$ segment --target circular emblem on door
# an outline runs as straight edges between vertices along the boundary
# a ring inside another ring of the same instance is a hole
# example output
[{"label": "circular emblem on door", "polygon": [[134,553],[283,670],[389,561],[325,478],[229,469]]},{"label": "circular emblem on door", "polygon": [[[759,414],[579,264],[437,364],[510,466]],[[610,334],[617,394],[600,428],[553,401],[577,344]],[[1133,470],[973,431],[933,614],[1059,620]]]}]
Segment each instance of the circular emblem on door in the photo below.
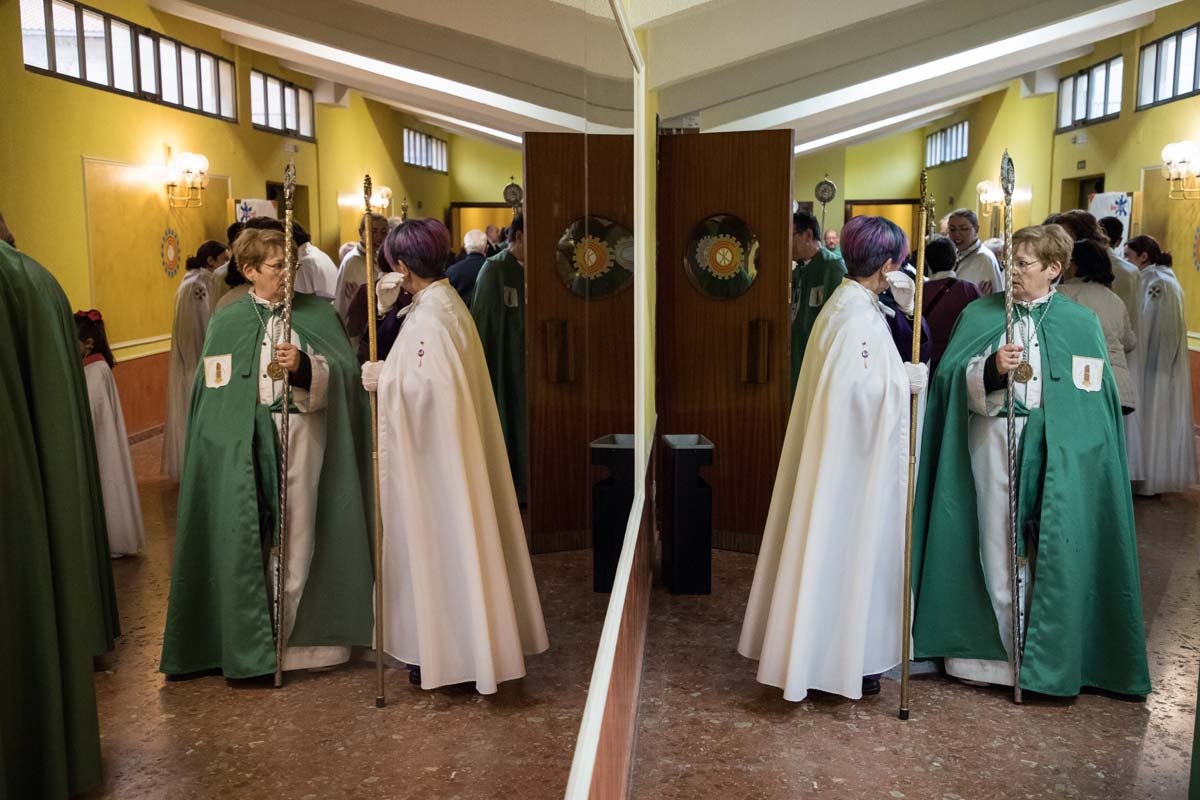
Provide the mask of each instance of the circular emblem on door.
[{"label": "circular emblem on door", "polygon": [[162,236],[160,249],[162,266],[165,274],[169,277],[174,277],[178,272],[180,256],[180,246],[176,232],[171,228],[167,228]]},{"label": "circular emblem on door", "polygon": [[701,221],[693,231],[684,260],[684,268],[694,286],[706,295],[715,299],[733,299],[748,291],[757,275],[757,259],[758,241],[754,233],[742,219],[730,214],[715,214]]}]

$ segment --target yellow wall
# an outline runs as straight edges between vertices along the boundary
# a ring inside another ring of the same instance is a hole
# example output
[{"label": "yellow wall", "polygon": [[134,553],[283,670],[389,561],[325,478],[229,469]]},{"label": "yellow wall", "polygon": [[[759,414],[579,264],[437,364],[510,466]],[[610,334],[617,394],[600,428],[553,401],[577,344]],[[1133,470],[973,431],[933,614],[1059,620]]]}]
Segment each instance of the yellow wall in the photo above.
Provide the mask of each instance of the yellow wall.
[{"label": "yellow wall", "polygon": [[814,198],[814,189],[817,183],[826,177],[834,183],[837,188],[837,197],[825,209],[825,227],[840,229],[844,219],[844,202],[847,197],[846,176],[846,147],[832,147],[810,154],[803,154],[793,159],[793,199],[800,202],[810,202],[814,204],[814,211],[819,221],[822,217],[822,207]]},{"label": "yellow wall", "polygon": [[[18,2],[7,0],[0,5],[0,125],[0,206],[21,248],[46,265],[56,275],[74,307],[92,308],[83,172],[84,156],[157,169],[165,166],[166,146],[207,154],[213,174],[229,176],[234,196],[263,197],[267,180],[281,180],[286,159],[282,146],[290,140],[274,134],[255,131],[250,126],[248,70],[255,66],[307,86],[304,78],[282,69],[274,59],[234,47],[223,41],[215,30],[150,10],[146,4],[132,0],[106,0],[101,9],[233,60],[237,68],[239,123],[230,123],[30,72],[23,65]],[[138,252],[127,254],[126,281],[168,280],[160,266],[160,240],[157,236]],[[297,141],[296,163],[301,182],[316,175],[316,145]],[[180,243],[185,253],[193,253],[204,237],[195,225]],[[149,169],[146,178],[146,192],[166,192]],[[152,226],[162,231],[172,222],[164,207],[160,225]],[[121,309],[101,309],[108,317]],[[224,232],[209,230],[203,233],[211,237]],[[200,215],[195,209],[175,213]]]},{"label": "yellow wall", "polygon": [[920,129],[891,135],[879,140],[847,147],[845,159],[845,182],[847,189],[845,200],[911,199],[919,197],[920,163],[911,158],[897,157],[897,154],[923,153],[924,136]]},{"label": "yellow wall", "polygon": [[449,135],[450,202],[503,202],[502,189],[514,178],[519,183],[523,183],[522,157],[520,148],[511,148],[485,141],[454,134]]},{"label": "yellow wall", "polygon": [[[169,278],[161,268],[161,235],[169,226],[178,232],[184,256],[192,253],[205,238],[224,238],[224,225],[211,209],[168,210],[157,196],[166,194],[161,175],[167,148],[205,153],[213,176],[227,177],[232,197],[265,197],[267,181],[281,181],[288,155],[284,147],[294,147],[298,182],[307,187],[308,207],[302,210],[317,243],[332,254],[344,239],[356,238],[363,175],[370,170],[377,185],[389,185],[395,193],[391,214],[399,214],[400,199],[408,194],[411,216],[443,217],[451,199],[449,176],[403,165],[403,127],[415,128],[459,144],[451,153],[453,171],[460,172],[462,185],[500,175],[520,174],[520,152],[451,135],[351,92],[348,107],[316,105],[316,144],[253,129],[250,119],[249,69],[259,69],[311,88],[310,78],[283,69],[276,59],[226,43],[217,30],[153,10],[142,0],[94,0],[90,5],[234,61],[237,77],[238,122],[232,123],[27,71],[23,66],[19,4],[14,0],[0,1],[0,145],[0,206],[21,248],[45,264],[57,277],[75,308],[95,307],[98,293],[110,307],[100,309],[109,319],[142,316],[129,299],[129,308],[112,307],[113,292],[93,292],[97,276],[106,281],[116,260],[125,281],[155,283],[152,295],[170,297],[183,272]],[[158,232],[131,237],[138,243],[128,252],[121,236],[106,237],[102,228],[89,230],[84,184],[84,159],[99,159],[129,166],[124,174],[139,175],[145,202],[138,205],[157,219],[139,218],[136,230]],[[119,359],[164,350],[167,341],[119,350]],[[107,269],[93,272],[89,262],[99,259]]]}]

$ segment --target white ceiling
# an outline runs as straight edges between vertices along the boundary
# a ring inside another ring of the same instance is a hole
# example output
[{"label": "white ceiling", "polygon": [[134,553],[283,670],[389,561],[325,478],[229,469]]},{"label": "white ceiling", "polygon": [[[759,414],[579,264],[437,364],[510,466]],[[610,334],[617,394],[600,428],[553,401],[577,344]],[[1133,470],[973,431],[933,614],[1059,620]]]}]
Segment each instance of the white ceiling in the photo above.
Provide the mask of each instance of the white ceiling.
[{"label": "white ceiling", "polygon": [[[1175,0],[1002,0],[991,3],[939,0],[631,0],[628,23],[644,32],[647,83],[658,91],[661,118],[698,113],[702,129],[715,131],[786,127],[794,129],[799,151],[874,137],[936,119],[1017,78],[1086,54],[1093,43],[1148,24],[1155,10]],[[632,66],[607,0],[256,0],[150,0],[155,8],[219,28],[229,41],[279,57],[291,68],[322,80],[321,99],[347,86],[440,126],[514,146],[526,130],[613,132],[630,129],[632,117]]]}]

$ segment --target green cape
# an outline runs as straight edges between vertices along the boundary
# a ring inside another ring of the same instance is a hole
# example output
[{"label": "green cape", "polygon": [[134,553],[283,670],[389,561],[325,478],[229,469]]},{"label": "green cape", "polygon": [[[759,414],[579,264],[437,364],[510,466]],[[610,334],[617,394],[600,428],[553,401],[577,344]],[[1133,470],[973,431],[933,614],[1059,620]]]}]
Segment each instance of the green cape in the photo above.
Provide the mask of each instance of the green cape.
[{"label": "green cape", "polygon": [[[842,258],[822,246],[814,257],[805,265],[798,265],[793,268],[791,282],[793,311],[794,315],[791,327],[791,390],[794,395],[807,344],[817,317],[825,303],[841,283],[847,272]],[[819,296],[820,302],[816,305],[810,305],[813,290],[820,287],[822,291]]]},{"label": "green cape", "polygon": [[[471,304],[471,314],[475,321],[488,365],[515,486],[519,497],[524,498],[528,468],[528,453],[526,399],[525,305],[525,269],[509,251],[505,250],[484,262],[478,275]],[[516,305],[506,304],[506,294]]]},{"label": "green cape", "polygon": [[[1021,688],[1050,695],[1073,696],[1085,685],[1130,695],[1146,695],[1151,689],[1147,664],[1132,501],[1126,463],[1120,402],[1096,314],[1058,294],[1043,321],[1040,337],[1044,377],[1041,411],[1030,415],[1023,441],[1018,478],[1022,523],[1037,520],[1040,524],[1034,584],[1021,677]],[[977,503],[968,443],[968,399],[966,369],[970,358],[993,351],[1004,328],[1004,295],[993,293],[966,306],[931,383],[925,421],[913,527],[914,650],[917,658],[950,657],[1007,660],[980,563]],[[1071,372],[1073,355],[1105,359],[1102,392],[1077,390]]]},{"label": "green cape", "polygon": [[58,798],[89,789],[101,781],[101,760],[92,657],[110,649],[119,630],[93,430],[77,336],[68,300],[53,276],[34,260],[0,241],[0,409],[0,435],[4,442],[4,466],[0,470],[0,639],[0,796]]},{"label": "green cape", "polygon": [[[258,402],[258,371],[263,328],[249,295],[218,312],[211,320],[202,356],[232,354],[231,382],[220,388],[206,388],[203,361],[196,375],[180,490],[174,565],[160,670],[167,674],[184,674],[218,668],[229,678],[242,678],[274,673],[276,658],[260,531],[265,530],[277,541],[278,439],[268,408]],[[289,646],[371,645],[373,625],[371,539],[372,521],[369,404],[361,385],[358,364],[339,319],[328,302],[306,295],[295,295],[292,321],[302,346],[323,355],[330,366],[324,459],[319,481],[314,553]]]}]

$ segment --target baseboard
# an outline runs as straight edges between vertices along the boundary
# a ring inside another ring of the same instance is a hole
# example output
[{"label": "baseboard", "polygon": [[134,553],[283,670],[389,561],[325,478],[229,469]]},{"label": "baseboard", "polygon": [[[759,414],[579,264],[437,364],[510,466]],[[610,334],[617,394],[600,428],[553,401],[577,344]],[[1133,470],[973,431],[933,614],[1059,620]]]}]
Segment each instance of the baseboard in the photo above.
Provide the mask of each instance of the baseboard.
[{"label": "baseboard", "polygon": [[128,442],[131,446],[138,443],[162,434],[166,425],[160,424],[128,436]]},{"label": "baseboard", "polygon": [[713,530],[713,549],[724,550],[752,554],[757,554],[761,546],[762,536],[758,535],[729,531]]}]

